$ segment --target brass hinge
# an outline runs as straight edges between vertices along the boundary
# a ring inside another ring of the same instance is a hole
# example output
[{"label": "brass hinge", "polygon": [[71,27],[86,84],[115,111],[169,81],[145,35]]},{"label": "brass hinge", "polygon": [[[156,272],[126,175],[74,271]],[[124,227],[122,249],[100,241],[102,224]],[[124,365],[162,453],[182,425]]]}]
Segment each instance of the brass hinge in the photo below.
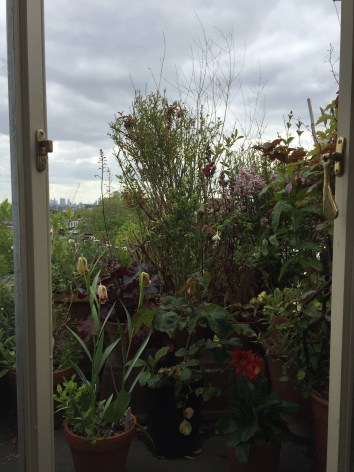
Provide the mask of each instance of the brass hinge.
[{"label": "brass hinge", "polygon": [[327,153],[322,156],[322,164],[324,168],[323,195],[323,211],[324,215],[327,220],[332,220],[337,218],[339,212],[338,207],[335,201],[334,196],[331,189],[331,178],[332,168],[335,176],[340,176],[343,174],[344,160],[344,153],[343,155],[345,141],[343,137],[338,137],[336,145],[336,149],[334,153]]},{"label": "brass hinge", "polygon": [[35,133],[36,149],[36,167],[39,172],[45,171],[47,167],[48,153],[53,152],[53,141],[46,139],[45,131],[41,129],[37,129]]}]

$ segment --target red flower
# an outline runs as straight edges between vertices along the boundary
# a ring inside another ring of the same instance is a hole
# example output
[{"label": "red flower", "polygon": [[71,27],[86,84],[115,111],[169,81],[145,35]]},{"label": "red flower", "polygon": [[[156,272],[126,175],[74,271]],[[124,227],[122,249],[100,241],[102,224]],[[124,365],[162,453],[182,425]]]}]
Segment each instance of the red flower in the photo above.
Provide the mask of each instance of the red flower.
[{"label": "red flower", "polygon": [[241,374],[251,380],[256,378],[264,371],[265,367],[264,360],[253,352],[248,350],[235,349],[232,353],[231,364],[233,364],[235,368],[237,374]]}]

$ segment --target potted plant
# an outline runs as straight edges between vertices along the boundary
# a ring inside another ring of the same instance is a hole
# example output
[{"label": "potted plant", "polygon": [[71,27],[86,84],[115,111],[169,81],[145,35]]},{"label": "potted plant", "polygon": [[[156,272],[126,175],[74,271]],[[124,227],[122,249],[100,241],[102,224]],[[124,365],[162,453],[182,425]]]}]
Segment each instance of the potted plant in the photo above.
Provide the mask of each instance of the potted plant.
[{"label": "potted plant", "polygon": [[285,412],[293,411],[296,406],[279,398],[270,390],[269,381],[265,374],[265,364],[264,359],[252,351],[235,348],[230,353],[230,365],[235,373],[235,378],[228,390],[228,407],[218,423],[219,430],[225,434],[228,448],[228,456],[236,472],[255,472],[259,470],[266,472],[277,472],[279,464],[280,443],[290,438],[290,431],[287,424],[282,416]]},{"label": "potted plant", "polygon": [[154,329],[165,335],[165,345],[149,356],[146,362],[147,368],[139,382],[146,387],[146,406],[148,431],[154,442],[158,454],[168,456],[178,456],[191,455],[200,449],[198,433],[202,401],[208,401],[221,394],[221,386],[217,384],[221,378],[223,355],[222,345],[240,345],[239,339],[231,336],[235,333],[227,311],[219,305],[206,301],[206,297],[209,275],[205,273],[190,277],[177,296],[168,295],[163,297],[156,311],[153,321]]},{"label": "potted plant", "polygon": [[[52,310],[53,328],[53,383],[54,387],[66,377],[68,378],[73,374],[71,360],[78,362],[82,356],[80,345],[67,332],[66,325],[74,326],[74,322],[71,318],[69,309],[67,304],[53,304]],[[0,316],[1,346],[1,362],[2,367],[0,377],[7,375],[9,385],[14,398],[16,395],[16,350],[15,327],[15,302],[14,287],[12,277],[4,279],[0,279],[0,303],[1,307]]]},{"label": "potted plant", "polygon": [[[95,269],[89,270],[86,259],[81,256],[77,267],[79,272],[85,280],[89,300],[92,325],[92,347],[91,352],[77,333],[69,328],[70,333],[80,344],[89,362],[90,371],[87,376],[77,364],[73,364],[78,380],[74,377],[58,386],[55,398],[63,415],[65,424],[64,429],[65,437],[70,447],[76,472],[87,472],[100,470],[113,471],[123,470],[126,459],[134,433],[136,421],[130,410],[131,393],[145,369],[139,361],[141,355],[145,348],[149,338],[147,337],[135,354],[131,356],[131,347],[135,328],[129,313],[126,313],[127,327],[126,333],[119,322],[117,335],[115,339],[106,346],[104,340],[104,327],[111,313],[101,322],[100,315],[101,305],[107,301],[107,292],[106,287],[98,283],[99,277],[99,271],[90,282]],[[122,377],[116,392],[106,399],[100,399],[101,381],[100,375],[109,355],[117,345],[120,345],[124,362]],[[134,379],[130,382],[133,369],[137,366],[141,367]],[[144,289],[142,276],[140,288],[142,294]]]},{"label": "potted plant", "polygon": [[[270,372],[274,364],[281,364],[281,372],[277,371],[281,382],[276,384],[277,379],[272,375],[274,381],[273,386],[291,384],[295,386],[305,399],[309,397],[314,431],[316,472],[325,472],[326,464],[329,375],[330,341],[330,297],[331,279],[327,278],[310,290],[299,287],[282,291],[276,290],[273,294],[261,296],[263,303],[263,312],[270,322],[265,338],[267,350]],[[285,393],[283,389],[278,393]],[[289,395],[283,397],[288,399]]]}]

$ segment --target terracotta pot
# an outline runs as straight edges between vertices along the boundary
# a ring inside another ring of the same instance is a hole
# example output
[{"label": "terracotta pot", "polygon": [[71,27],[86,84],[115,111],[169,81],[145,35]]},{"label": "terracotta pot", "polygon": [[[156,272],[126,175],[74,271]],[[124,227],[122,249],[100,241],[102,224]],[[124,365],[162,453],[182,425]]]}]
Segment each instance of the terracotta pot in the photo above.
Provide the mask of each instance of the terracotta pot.
[{"label": "terracotta pot", "polygon": [[314,392],[310,393],[314,435],[315,457],[315,472],[326,472],[327,448],[328,422],[328,401],[318,395]]},{"label": "terracotta pot", "polygon": [[124,471],[125,466],[129,450],[135,431],[136,418],[132,415],[134,424],[130,429],[118,435],[106,438],[99,438],[93,446],[89,440],[75,434],[66,426],[64,428],[64,433],[66,441],[70,448],[74,465],[75,472],[120,472]]},{"label": "terracotta pot", "polygon": [[[311,413],[310,401],[309,398],[305,398],[300,390],[296,387],[296,378],[295,373],[288,372],[288,381],[283,381],[279,380],[282,375],[282,369],[283,363],[277,350],[276,344],[268,344],[266,340],[262,338],[262,345],[265,352],[269,351],[270,353],[266,358],[267,366],[273,392],[277,394],[278,397],[286,401],[293,402],[298,405],[297,411],[292,414],[287,413],[283,416],[291,418],[291,422],[308,427],[310,423]],[[272,357],[271,353],[274,353],[276,357]]]},{"label": "terracotta pot", "polygon": [[246,463],[241,463],[237,458],[234,452],[234,449],[230,447],[227,448],[227,453],[230,466],[230,471],[235,472],[279,472],[279,467],[280,451],[281,447],[280,444],[272,442],[266,442],[268,443],[253,444],[250,446],[249,459]]},{"label": "terracotta pot", "polygon": [[[56,392],[56,388],[58,384],[63,382],[64,378],[68,380],[76,372],[72,367],[68,367],[68,368],[57,370],[53,372],[53,392]],[[12,399],[16,404],[17,392],[17,374],[15,370],[10,370],[7,375],[8,385],[10,394]],[[55,413],[54,418],[54,427],[57,428],[62,425],[62,417],[60,413]],[[57,406],[54,403],[54,412]]]},{"label": "terracotta pot", "polygon": [[[53,388],[55,392],[56,390],[56,386],[60,383],[62,383],[64,379],[70,379],[75,372],[74,368],[72,367],[62,369],[53,371]],[[16,370],[10,370],[7,375],[9,387],[10,387],[10,390],[14,396],[16,396],[17,386],[17,375]]]},{"label": "terracotta pot", "polygon": [[89,302],[87,297],[83,298],[79,298],[73,295],[53,294],[52,298],[55,305],[65,304],[70,306],[70,315],[73,320],[85,320],[90,314],[90,307]]}]

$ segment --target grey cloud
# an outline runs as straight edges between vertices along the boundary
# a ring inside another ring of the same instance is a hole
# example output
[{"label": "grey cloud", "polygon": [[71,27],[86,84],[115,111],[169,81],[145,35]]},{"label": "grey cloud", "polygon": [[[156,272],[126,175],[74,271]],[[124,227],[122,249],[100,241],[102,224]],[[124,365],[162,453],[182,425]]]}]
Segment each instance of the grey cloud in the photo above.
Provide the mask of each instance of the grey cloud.
[{"label": "grey cloud", "polygon": [[[128,111],[134,97],[134,88],[149,91],[155,88],[153,75],[158,81],[163,54],[166,47],[161,86],[167,88],[168,96],[178,96],[176,71],[189,75],[193,67],[191,55],[198,59],[200,42],[205,46],[203,35],[218,46],[224,46],[222,37],[232,31],[235,48],[236,71],[242,70],[234,85],[231,120],[238,118],[242,121],[254,103],[256,85],[258,81],[265,85],[259,103],[261,116],[263,99],[269,134],[282,127],[282,117],[290,111],[305,120],[308,115],[306,97],[311,96],[315,110],[332,98],[337,89],[326,62],[330,43],[336,46],[338,55],[339,26],[332,0],[280,0],[269,2],[262,0],[235,1],[231,0],[148,0],[45,0],[48,128],[57,150],[51,158],[50,173],[52,188],[57,192],[76,188],[79,180],[93,182],[98,170],[97,158],[101,147],[110,155],[113,144],[107,134],[109,130],[108,124],[118,111]],[[5,77],[5,41],[0,39],[0,133],[7,134],[7,89]],[[85,193],[85,198],[89,199],[89,185],[82,183]],[[0,26],[5,25],[3,8],[0,12]]]}]

